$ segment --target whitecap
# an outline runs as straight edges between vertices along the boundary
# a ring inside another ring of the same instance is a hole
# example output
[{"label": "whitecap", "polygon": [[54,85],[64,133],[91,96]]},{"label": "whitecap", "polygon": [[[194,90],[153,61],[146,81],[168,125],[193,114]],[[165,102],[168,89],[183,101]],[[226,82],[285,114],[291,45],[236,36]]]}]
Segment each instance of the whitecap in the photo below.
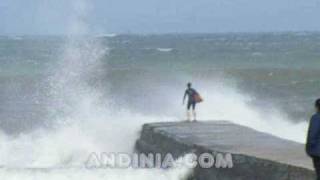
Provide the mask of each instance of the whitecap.
[{"label": "whitecap", "polygon": [[157,48],[158,51],[163,52],[170,52],[174,49],[170,48]]}]

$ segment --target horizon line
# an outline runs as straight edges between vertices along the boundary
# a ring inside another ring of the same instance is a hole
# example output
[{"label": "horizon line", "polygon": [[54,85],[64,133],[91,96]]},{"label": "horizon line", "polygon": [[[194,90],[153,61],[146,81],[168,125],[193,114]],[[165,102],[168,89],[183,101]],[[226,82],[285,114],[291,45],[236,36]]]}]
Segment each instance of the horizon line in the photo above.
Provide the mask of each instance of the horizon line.
[{"label": "horizon line", "polygon": [[175,32],[155,33],[125,33],[91,33],[93,34],[88,33],[80,34],[82,35],[76,34],[59,33],[53,34],[46,34],[42,33],[36,34],[22,34],[18,33],[14,34],[0,34],[0,37],[15,37],[13,36],[20,37],[44,36],[59,37],[72,37],[76,36],[97,37],[105,37],[126,36],[152,36],[173,35],[217,35],[238,34],[288,34],[315,34],[320,33],[320,30],[312,30],[296,31],[292,31],[288,30],[286,31],[243,31],[215,32]]}]

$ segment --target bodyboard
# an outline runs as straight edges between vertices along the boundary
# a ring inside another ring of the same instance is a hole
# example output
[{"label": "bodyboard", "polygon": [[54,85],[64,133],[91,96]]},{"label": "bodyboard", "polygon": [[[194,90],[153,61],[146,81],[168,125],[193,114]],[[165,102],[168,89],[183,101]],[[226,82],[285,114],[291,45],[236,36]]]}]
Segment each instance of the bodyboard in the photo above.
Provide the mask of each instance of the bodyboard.
[{"label": "bodyboard", "polygon": [[196,103],[200,103],[203,102],[203,99],[198,93],[194,95],[194,99]]}]

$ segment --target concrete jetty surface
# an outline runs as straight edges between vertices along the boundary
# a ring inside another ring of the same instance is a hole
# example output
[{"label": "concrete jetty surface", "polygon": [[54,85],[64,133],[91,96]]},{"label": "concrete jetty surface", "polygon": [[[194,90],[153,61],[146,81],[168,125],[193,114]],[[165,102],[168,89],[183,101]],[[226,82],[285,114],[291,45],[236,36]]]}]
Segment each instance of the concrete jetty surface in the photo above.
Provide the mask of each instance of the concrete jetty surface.
[{"label": "concrete jetty surface", "polygon": [[311,160],[306,156],[303,144],[279,138],[266,133],[259,132],[250,128],[225,121],[207,121],[194,123],[186,122],[175,122],[155,123],[145,124],[142,130],[140,139],[136,142],[136,149],[141,152],[146,153],[161,153],[163,154],[170,153],[176,158],[182,156],[187,153],[193,152],[199,154],[206,152],[213,153],[232,153],[233,168],[218,168],[214,167],[207,169],[199,167],[195,168],[193,178],[199,180],[279,180],[314,180],[314,174]]}]

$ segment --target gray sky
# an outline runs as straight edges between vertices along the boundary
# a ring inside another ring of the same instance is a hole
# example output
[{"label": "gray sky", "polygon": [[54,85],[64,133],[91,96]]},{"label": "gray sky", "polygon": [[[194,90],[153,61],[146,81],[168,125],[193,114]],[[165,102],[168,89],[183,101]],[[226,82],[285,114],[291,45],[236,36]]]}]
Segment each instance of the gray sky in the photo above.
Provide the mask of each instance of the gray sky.
[{"label": "gray sky", "polygon": [[243,32],[276,31],[320,31],[320,25],[319,21],[320,15],[320,0],[90,0],[52,0],[0,0],[0,34],[57,34],[76,33],[83,32],[100,34],[107,33],[165,33],[224,32]]}]

